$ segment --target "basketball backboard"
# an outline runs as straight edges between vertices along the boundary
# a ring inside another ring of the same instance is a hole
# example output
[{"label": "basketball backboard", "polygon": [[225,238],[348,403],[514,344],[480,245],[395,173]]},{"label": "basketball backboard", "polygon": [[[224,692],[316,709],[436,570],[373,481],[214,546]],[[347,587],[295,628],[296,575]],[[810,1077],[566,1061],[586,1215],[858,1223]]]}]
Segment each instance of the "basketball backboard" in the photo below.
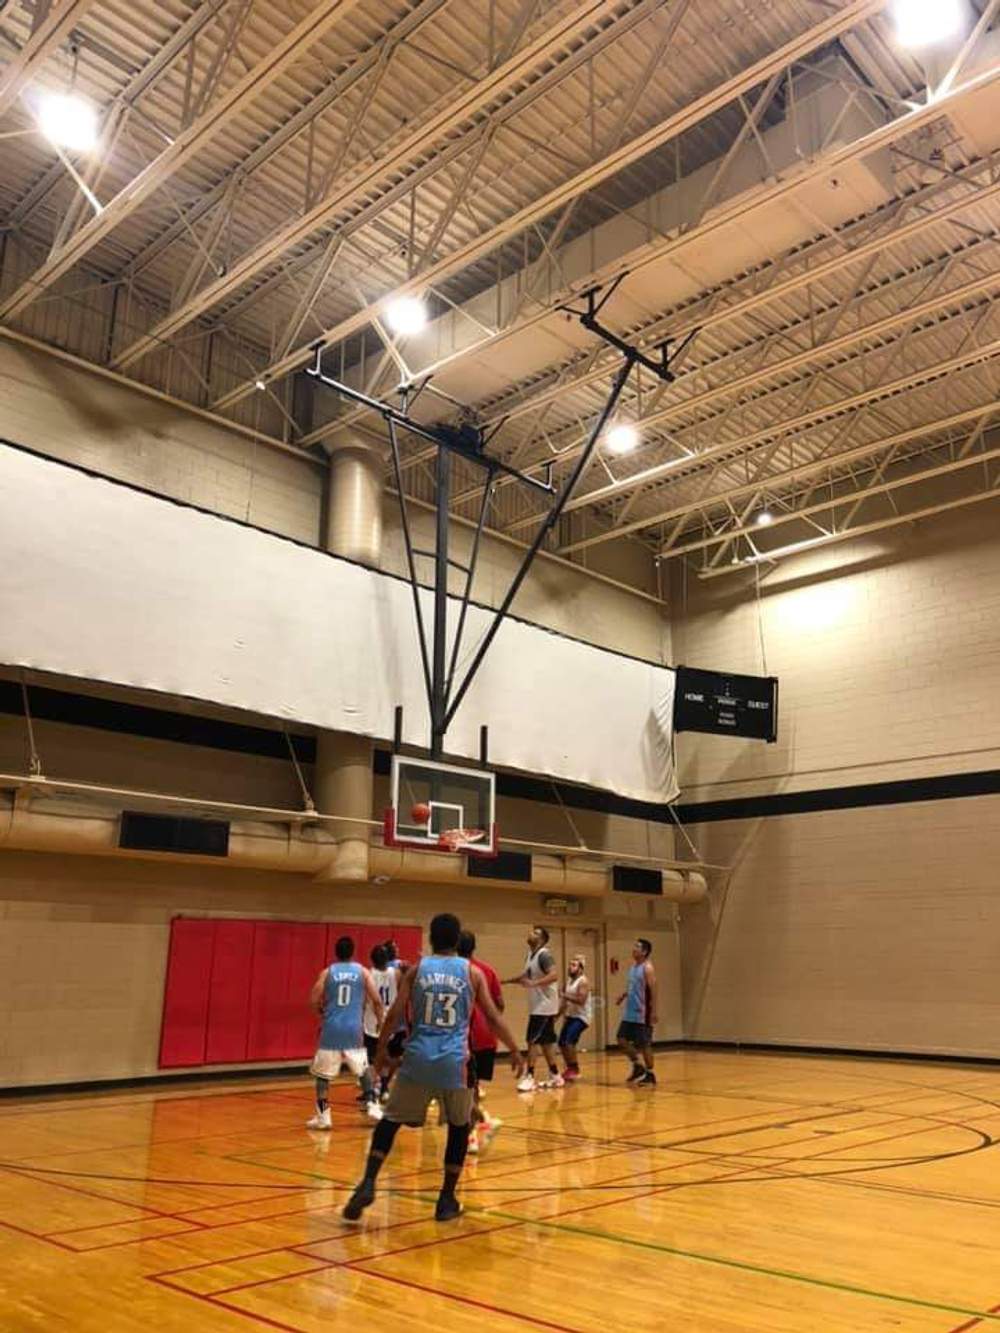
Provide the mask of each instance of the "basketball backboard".
[{"label": "basketball backboard", "polygon": [[385,817],[384,840],[386,846],[411,846],[427,850],[465,852],[470,855],[485,857],[496,856],[498,847],[495,820],[495,777],[485,770],[456,766],[431,760],[395,755],[392,762],[391,779],[391,803]]}]

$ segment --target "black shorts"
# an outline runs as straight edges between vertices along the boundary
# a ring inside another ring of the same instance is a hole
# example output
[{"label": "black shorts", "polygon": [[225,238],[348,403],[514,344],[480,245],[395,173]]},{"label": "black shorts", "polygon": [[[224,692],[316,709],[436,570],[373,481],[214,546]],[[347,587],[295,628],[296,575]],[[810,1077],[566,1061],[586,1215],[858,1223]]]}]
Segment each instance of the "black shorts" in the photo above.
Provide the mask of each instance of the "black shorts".
[{"label": "black shorts", "polygon": [[642,1049],[648,1047],[652,1044],[652,1029],[650,1025],[628,1021],[621,1021],[617,1033],[618,1039],[627,1041],[637,1048]]},{"label": "black shorts", "polygon": [[[404,1030],[400,1030],[389,1039],[386,1049],[389,1057],[393,1059],[401,1058],[405,1044],[406,1034]],[[375,1056],[378,1044],[378,1038],[365,1034],[364,1039],[365,1048],[368,1056],[369,1064],[374,1065]]]},{"label": "black shorts", "polygon": [[555,1015],[546,1015],[534,1014],[529,1017],[526,1036],[527,1044],[544,1046],[556,1044],[555,1021]]},{"label": "black shorts", "polygon": [[470,1055],[469,1067],[475,1082],[492,1082],[497,1052],[495,1048],[472,1051]]}]

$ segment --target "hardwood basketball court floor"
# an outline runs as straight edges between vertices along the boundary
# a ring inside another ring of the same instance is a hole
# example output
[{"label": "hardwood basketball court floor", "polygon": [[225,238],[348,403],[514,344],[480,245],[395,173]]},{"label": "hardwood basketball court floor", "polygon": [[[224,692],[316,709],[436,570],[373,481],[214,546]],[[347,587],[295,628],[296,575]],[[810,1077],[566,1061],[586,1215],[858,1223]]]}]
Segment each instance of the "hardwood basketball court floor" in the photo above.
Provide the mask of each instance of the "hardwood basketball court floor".
[{"label": "hardwood basketball court floor", "polygon": [[430,1218],[439,1180],[443,1130],[403,1131],[383,1176],[380,1197],[360,1228],[341,1223],[339,1210],[360,1169],[370,1134],[346,1080],[335,1085],[333,1133],[306,1132],[311,1087],[305,1078],[9,1101],[0,1104],[0,1325],[4,1333],[32,1330],[327,1330],[332,1327],[509,1331],[614,1329],[820,1331],[893,1329],[908,1333],[955,1333],[1000,1327],[1000,1067],[695,1050],[661,1053],[657,1090],[628,1090],[622,1059],[591,1056],[579,1086],[520,1098],[504,1068],[488,1100],[506,1124],[487,1153],[470,1161],[464,1184],[465,1217],[442,1227]]}]

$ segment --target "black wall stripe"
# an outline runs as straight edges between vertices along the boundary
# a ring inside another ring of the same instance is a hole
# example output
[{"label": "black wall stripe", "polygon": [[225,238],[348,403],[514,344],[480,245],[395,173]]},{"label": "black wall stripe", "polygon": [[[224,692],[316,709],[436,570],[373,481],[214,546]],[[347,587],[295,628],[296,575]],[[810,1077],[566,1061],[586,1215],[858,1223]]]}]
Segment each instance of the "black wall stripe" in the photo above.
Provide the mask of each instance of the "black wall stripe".
[{"label": "black wall stripe", "polygon": [[[129,735],[285,760],[289,757],[283,735],[278,731],[52,689],[30,685],[29,700],[33,716],[41,720],[88,727]],[[681,824],[689,825],[741,819],[763,818],[1000,794],[1000,769],[705,802],[676,804],[673,814]],[[667,824],[673,819],[666,805],[631,800],[605,791],[548,779],[498,772],[497,791],[502,796],[547,804],[564,803],[572,808]],[[20,684],[0,679],[0,713],[19,716],[24,712]],[[296,732],[290,736],[299,761],[308,765],[315,761],[315,738]],[[391,757],[386,750],[375,750],[374,771],[383,777],[389,773]]]},{"label": "black wall stripe", "polygon": [[813,790],[685,805],[676,809],[682,823],[691,824],[863,808],[899,804],[966,798],[1000,793],[1000,770],[980,771]]}]

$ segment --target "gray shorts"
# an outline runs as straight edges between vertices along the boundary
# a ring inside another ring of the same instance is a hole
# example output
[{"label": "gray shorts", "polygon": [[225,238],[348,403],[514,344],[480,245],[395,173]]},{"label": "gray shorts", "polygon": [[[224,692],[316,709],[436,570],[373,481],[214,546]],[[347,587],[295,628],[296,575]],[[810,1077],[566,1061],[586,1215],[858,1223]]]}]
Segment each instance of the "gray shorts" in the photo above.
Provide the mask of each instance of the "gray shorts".
[{"label": "gray shorts", "polygon": [[384,1109],[384,1117],[390,1121],[415,1127],[421,1126],[425,1123],[427,1108],[432,1099],[438,1100],[450,1125],[463,1126],[471,1123],[473,1104],[473,1090],[468,1088],[442,1089],[416,1083],[398,1075],[392,1085],[388,1101]]}]

